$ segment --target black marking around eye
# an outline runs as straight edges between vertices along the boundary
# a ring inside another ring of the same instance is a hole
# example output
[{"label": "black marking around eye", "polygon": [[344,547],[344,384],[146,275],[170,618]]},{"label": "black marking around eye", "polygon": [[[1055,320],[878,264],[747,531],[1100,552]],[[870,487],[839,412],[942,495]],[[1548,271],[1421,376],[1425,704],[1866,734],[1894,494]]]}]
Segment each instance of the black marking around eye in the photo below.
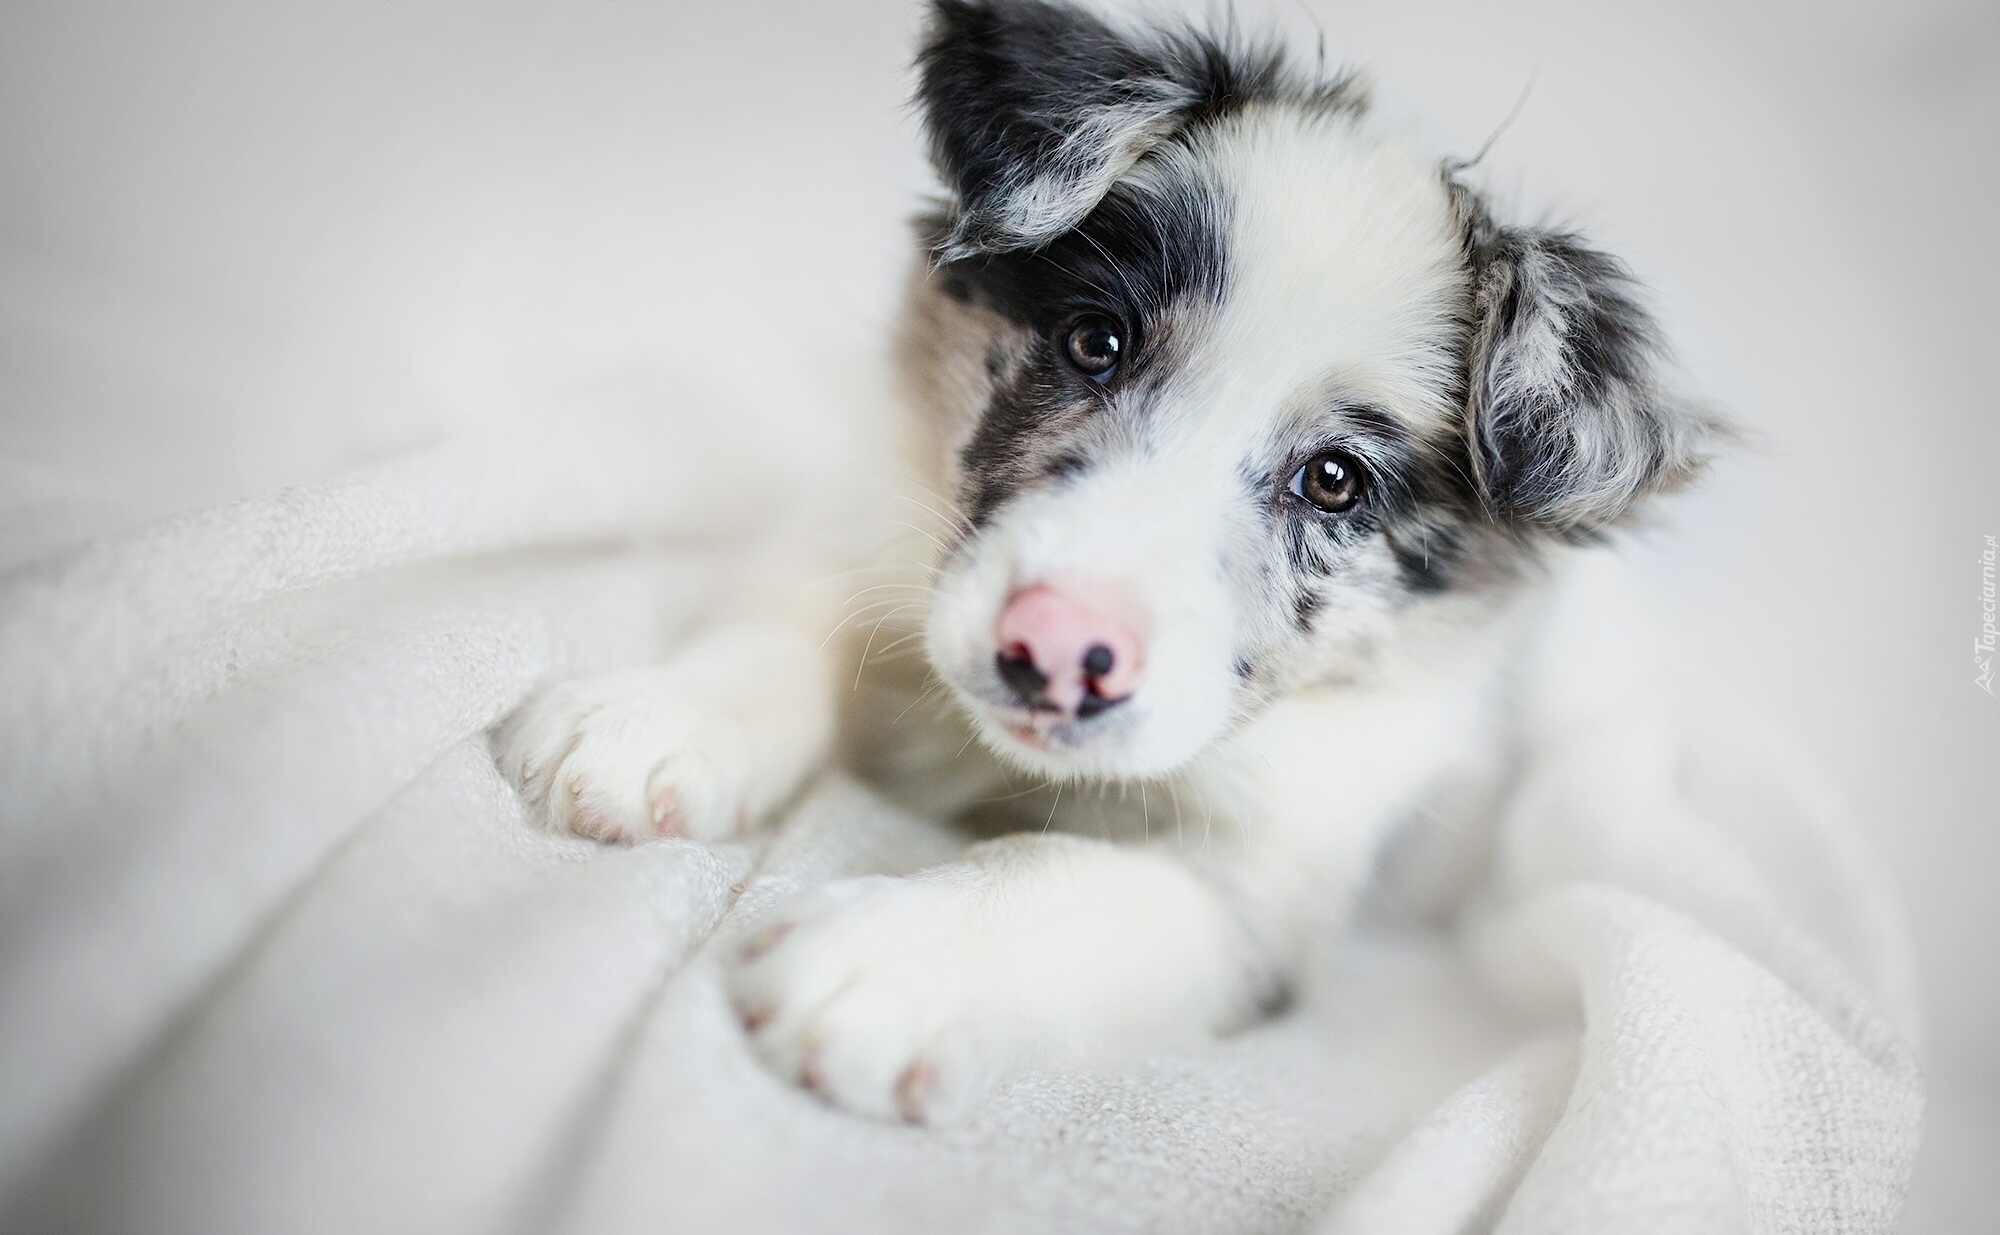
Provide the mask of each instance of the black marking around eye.
[{"label": "black marking around eye", "polygon": [[1012,382],[996,385],[986,410],[961,454],[968,522],[975,528],[984,526],[993,512],[1033,477],[1032,459],[1037,440],[1060,436],[1064,422],[1078,420],[1089,411],[1046,363],[1023,366]]},{"label": "black marking around eye", "polygon": [[1335,550],[1340,540],[1352,535],[1353,524],[1331,524],[1312,516],[1286,518],[1283,530],[1288,561],[1295,575],[1310,578],[1321,578],[1333,573],[1337,565]]},{"label": "black marking around eye", "polygon": [[[1074,440],[1075,429],[1108,406],[1142,406],[1140,391],[1156,389],[1170,349],[1148,347],[1149,336],[1160,336],[1166,317],[1189,303],[1218,303],[1226,292],[1225,202],[1198,173],[1185,181],[1143,192],[1127,184],[1114,190],[1077,228],[1040,249],[963,258],[940,268],[949,279],[965,281],[975,301],[1022,327],[1026,339],[995,372],[989,402],[961,455],[969,520],[979,527],[1025,484],[1076,475],[1092,461],[1087,449]],[[1053,348],[1059,328],[1086,311],[1114,317],[1126,332],[1125,358],[1107,385],[1095,385],[1066,369]]]},{"label": "black marking around eye", "polygon": [[[1364,496],[1355,511],[1331,523],[1280,499],[1272,508],[1279,519],[1288,562],[1295,579],[1325,579],[1337,574],[1350,546],[1379,533],[1395,560],[1403,588],[1413,594],[1434,593],[1451,586],[1454,568],[1465,550],[1464,528],[1479,517],[1478,497],[1462,462],[1462,443],[1447,428],[1441,441],[1427,440],[1402,419],[1371,405],[1349,405],[1334,413],[1330,432],[1298,442],[1286,468],[1293,468],[1311,452],[1338,448],[1360,463]],[[1269,479],[1250,480],[1255,468],[1245,467],[1246,484],[1270,484]],[[1291,471],[1286,471],[1285,486],[1289,491]]]},{"label": "black marking around eye", "polygon": [[1175,305],[1193,299],[1219,304],[1227,288],[1226,205],[1219,190],[1198,174],[1146,192],[1127,184],[1114,189],[1076,228],[1040,248],[960,259],[939,267],[949,286],[962,281],[982,304],[1045,338],[1080,313],[1095,312],[1114,318],[1128,330],[1126,366],[1143,360],[1145,327]]}]

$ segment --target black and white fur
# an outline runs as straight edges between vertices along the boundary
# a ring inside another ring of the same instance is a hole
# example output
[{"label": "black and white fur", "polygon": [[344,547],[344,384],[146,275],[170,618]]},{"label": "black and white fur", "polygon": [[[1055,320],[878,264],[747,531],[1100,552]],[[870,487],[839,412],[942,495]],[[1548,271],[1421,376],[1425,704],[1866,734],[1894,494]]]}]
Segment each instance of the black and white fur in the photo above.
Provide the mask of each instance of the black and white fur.
[{"label": "black and white fur", "polygon": [[[911,282],[900,355],[928,487],[957,504],[935,560],[923,636],[930,669],[956,703],[947,721],[899,728],[872,713],[849,718],[847,752],[895,793],[999,834],[937,870],[840,882],[800,896],[731,964],[729,987],[758,1051],[780,1073],[853,1110],[920,1121],[947,1117],[1011,1067],[1098,1059],[1206,1036],[1244,1022],[1279,988],[1304,939],[1345,917],[1390,827],[1453,786],[1492,784],[1504,774],[1513,667],[1565,555],[1697,475],[1721,428],[1660,389],[1655,335],[1624,266],[1573,234],[1504,225],[1452,172],[1368,131],[1363,87],[1299,70],[1275,46],[1186,28],[1134,31],[1044,0],[936,0],[920,53],[920,99],[947,201],[919,224],[922,266]],[[835,741],[835,667],[817,650],[825,629],[769,622],[724,626],[665,666],[561,686],[527,707],[499,735],[502,763],[556,825],[605,837],[724,836],[770,809],[826,759]],[[1014,589],[1055,577],[1115,591],[1149,619],[1147,680],[1124,704],[1079,720],[1026,714],[995,670],[995,613]],[[1109,380],[1086,378],[1062,360],[1064,330],[1082,314],[1116,322],[1126,346]],[[1295,478],[1328,451],[1359,472],[1360,501],[1336,513],[1304,501]],[[898,699],[892,682],[857,699]]]}]

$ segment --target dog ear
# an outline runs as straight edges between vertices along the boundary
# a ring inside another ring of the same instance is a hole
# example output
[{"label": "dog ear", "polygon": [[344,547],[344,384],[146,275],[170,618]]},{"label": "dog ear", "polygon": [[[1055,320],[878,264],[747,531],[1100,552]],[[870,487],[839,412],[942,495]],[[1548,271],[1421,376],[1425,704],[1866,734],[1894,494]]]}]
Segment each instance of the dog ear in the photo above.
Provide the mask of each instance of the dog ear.
[{"label": "dog ear", "polygon": [[1362,93],[1348,81],[1296,83],[1288,77],[1277,45],[1245,46],[1230,33],[1218,38],[1183,29],[1132,36],[1081,9],[1045,0],[933,0],[930,23],[918,55],[919,90],[934,162],[955,197],[951,225],[937,252],[943,260],[1038,246],[1076,226],[1138,161],[1196,117],[1286,89],[1298,90],[1321,105],[1360,107]]},{"label": "dog ear", "polygon": [[1638,301],[1638,287],[1621,261],[1590,247],[1574,234],[1476,225],[1471,246],[1475,278],[1468,392],[1474,470],[1487,501],[1503,518],[1573,539],[1584,539],[1624,517],[1647,498],[1684,487],[1698,475],[1728,427],[1662,390],[1656,371],[1662,351],[1652,319]]},{"label": "dog ear", "polygon": [[939,255],[953,258],[1038,245],[1074,227],[1136,162],[1175,130],[1199,100],[1198,86],[1178,76],[1173,58],[1138,43],[1081,9],[1033,0],[935,0],[929,29],[918,56],[921,101],[937,168],[955,194],[957,211]]}]

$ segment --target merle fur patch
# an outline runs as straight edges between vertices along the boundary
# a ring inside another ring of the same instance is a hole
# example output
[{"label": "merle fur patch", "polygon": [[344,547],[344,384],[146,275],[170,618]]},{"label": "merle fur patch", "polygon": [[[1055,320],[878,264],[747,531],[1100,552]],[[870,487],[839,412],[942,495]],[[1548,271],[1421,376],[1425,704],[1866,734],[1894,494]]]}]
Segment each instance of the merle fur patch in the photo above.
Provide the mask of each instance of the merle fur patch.
[{"label": "merle fur patch", "polygon": [[1468,363],[1468,409],[1472,467],[1493,510],[1507,520],[1572,539],[1589,536],[1616,522],[1650,495],[1680,489],[1699,472],[1725,429],[1718,422],[1665,392],[1657,375],[1662,350],[1656,327],[1640,302],[1639,289],[1624,264],[1569,233],[1495,227],[1479,208],[1469,232],[1469,258],[1475,271],[1474,322]]},{"label": "merle fur patch", "polygon": [[1280,96],[1319,107],[1360,109],[1366,97],[1348,76],[1319,82],[1292,72],[1280,46],[1186,28],[1128,34],[1077,8],[1034,0],[937,0],[919,55],[920,95],[935,162],[954,195],[952,218],[937,251],[946,259],[1038,246],[1076,226],[1147,153],[1195,123]]}]

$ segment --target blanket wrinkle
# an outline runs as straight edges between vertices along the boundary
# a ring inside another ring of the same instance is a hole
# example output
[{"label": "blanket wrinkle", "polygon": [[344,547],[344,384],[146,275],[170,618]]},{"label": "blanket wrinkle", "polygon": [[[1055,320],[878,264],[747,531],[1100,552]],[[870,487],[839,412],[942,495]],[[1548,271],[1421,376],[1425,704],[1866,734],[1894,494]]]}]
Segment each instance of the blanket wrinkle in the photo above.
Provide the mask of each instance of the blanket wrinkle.
[{"label": "blanket wrinkle", "polygon": [[[0,1161],[14,1161],[29,1129],[61,1120],[83,1102],[89,1079],[126,1058],[247,936],[252,926],[347,830],[455,743],[492,725],[527,692],[539,668],[542,633],[535,624],[491,619],[442,620],[385,645],[310,666],[232,699],[191,740],[155,752],[126,791],[103,802],[100,814],[69,830],[35,870],[35,880],[9,881],[0,946],[0,1037],[19,1046],[0,1061],[0,1085],[10,1098],[0,1128]],[[235,842],[241,828],[255,829],[259,845]]]},{"label": "blanket wrinkle", "polygon": [[744,477],[694,463],[758,424],[750,418],[603,414],[434,449],[328,482],[176,517],[0,575],[0,1185],[0,1225],[78,1232],[557,1231],[1299,1231],[1856,1231],[1892,1230],[1923,1107],[1913,990],[1901,924],[1865,850],[1825,797],[1762,736],[1652,711],[1647,725],[1606,722],[1667,691],[1625,653],[1639,620],[1589,589],[1551,627],[1559,687],[1529,711],[1530,764],[1506,804],[1472,807],[1450,829],[1475,889],[1455,912],[1380,917],[1313,955],[1289,1012],[1211,1047],[1094,1073],[1013,1077],[959,1128],[928,1131],[855,1119],[773,1079],[751,1056],[722,994],[715,957],[787,895],[828,879],[940,862],[964,839],[831,771],[764,834],[739,847],[663,842],[616,850],[537,831],[494,766],[482,733],[544,683],[655,658],[727,590],[751,529],[718,526],[714,494]]},{"label": "blanket wrinkle", "polygon": [[1454,1232],[1490,1229],[1507,1197],[1561,1113],[1577,1069],[1578,1045],[1575,1034],[1559,1031],[1536,1038],[1440,1104],[1354,1189],[1320,1228],[1318,1235],[1450,1235]]},{"label": "blanket wrinkle", "polygon": [[[1767,817],[1722,831],[1706,811],[1674,788],[1680,760],[1674,745],[1649,728],[1633,729],[1607,717],[1588,739],[1579,737],[1537,759],[1503,818],[1494,891],[1497,902],[1518,906],[1544,891],[1579,883],[1602,882],[1642,894],[1696,919],[1810,1000],[1816,1011],[1860,1042],[1876,1042],[1878,1058],[1901,1054],[1909,1024],[1892,1019],[1901,985],[1894,973],[1872,972],[1863,956],[1842,956],[1801,929],[1778,872],[1761,865],[1745,850],[1744,838],[1778,824]],[[1858,869],[1828,861],[1822,874],[1849,883],[1858,909],[1876,909]],[[1817,834],[1829,839],[1846,832],[1841,819],[1820,818]],[[1532,984],[1518,976],[1512,985],[1519,998],[1532,1001]],[[1885,933],[1896,932],[1899,923],[1878,923]]]},{"label": "blanket wrinkle", "polygon": [[167,659],[184,660],[192,646],[258,602],[374,571],[524,546],[628,539],[663,528],[685,537],[725,539],[732,528],[714,512],[732,508],[722,498],[735,477],[728,468],[685,467],[662,484],[660,457],[679,458],[704,444],[684,426],[663,430],[661,417],[603,413],[576,417],[560,435],[503,433],[471,443],[455,442],[330,481],[184,514],[130,535],[91,544],[59,560],[31,563],[9,574],[0,608],[0,680],[21,694],[0,715],[0,777],[20,790],[6,801],[0,823],[36,814],[49,770],[72,766],[74,752],[108,729],[115,742],[133,716],[127,691],[148,669]]},{"label": "blanket wrinkle", "polygon": [[372,818],[244,968],[209,997],[192,1024],[62,1156],[72,1169],[41,1186],[22,1229],[480,1231],[503,1225],[600,1058],[646,992],[710,931],[749,864],[743,851],[678,842],[616,850],[531,832],[495,832],[491,812],[515,808],[481,741],[463,742]]},{"label": "blanket wrinkle", "polygon": [[1922,1094],[1914,1054],[1878,1021],[1853,1038],[1798,990],[1688,917],[1623,889],[1579,883],[1544,895],[1520,907],[1517,941],[1570,968],[1581,987],[1586,1027],[1582,1062],[1566,1109],[1506,1208],[1498,1232],[1750,1230],[1836,1232],[1892,1230],[1914,1155]]}]

